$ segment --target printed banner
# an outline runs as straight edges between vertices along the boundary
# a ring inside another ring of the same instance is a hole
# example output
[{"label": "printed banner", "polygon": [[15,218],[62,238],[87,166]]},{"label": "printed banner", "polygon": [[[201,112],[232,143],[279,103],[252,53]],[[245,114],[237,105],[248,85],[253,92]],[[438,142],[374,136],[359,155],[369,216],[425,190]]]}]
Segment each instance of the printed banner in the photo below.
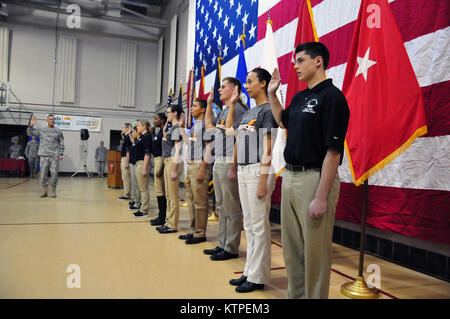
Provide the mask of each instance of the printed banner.
[{"label": "printed banner", "polygon": [[55,114],[54,116],[55,120],[54,125],[63,130],[76,131],[80,131],[80,129],[87,129],[91,132],[100,132],[101,126],[101,117],[74,116],[70,115],[65,115]]}]

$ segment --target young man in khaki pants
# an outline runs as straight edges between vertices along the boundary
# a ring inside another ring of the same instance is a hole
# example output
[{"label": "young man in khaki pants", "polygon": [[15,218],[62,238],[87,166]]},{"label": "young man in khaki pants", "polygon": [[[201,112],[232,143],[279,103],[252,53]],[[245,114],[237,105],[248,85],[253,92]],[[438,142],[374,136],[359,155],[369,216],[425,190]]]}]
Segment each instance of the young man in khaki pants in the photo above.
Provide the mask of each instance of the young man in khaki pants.
[{"label": "young man in khaki pants", "polygon": [[207,105],[206,100],[197,99],[191,109],[192,115],[195,119],[195,125],[191,128],[188,136],[182,127],[181,132],[184,141],[187,145],[188,165],[186,176],[186,193],[191,223],[193,226],[193,232],[179,239],[186,239],[186,244],[196,244],[206,241],[206,231],[208,216],[208,187],[211,174],[211,167],[210,163],[211,157],[211,141],[214,135],[210,132],[206,132],[205,121],[204,119]]},{"label": "young man in khaki pants", "polygon": [[163,113],[158,113],[154,119],[154,128],[159,127],[160,129],[157,135],[154,130],[152,145],[152,154],[154,158],[154,190],[156,194],[159,211],[157,218],[151,220],[150,223],[153,226],[160,226],[165,224],[167,203],[165,194],[164,171],[164,159],[162,155],[162,145],[163,131],[167,121],[167,116]]},{"label": "young man in khaki pants", "polygon": [[[182,138],[180,134],[179,120],[182,115],[182,109],[177,105],[172,105],[167,108],[167,122],[162,140],[162,156],[164,159],[164,181],[167,204],[165,224],[155,228],[162,234],[174,233],[178,231],[179,211],[179,181],[182,170],[181,152],[182,142]],[[171,127],[167,128],[170,122]]]},{"label": "young man in khaki pants", "polygon": [[151,156],[152,140],[150,132],[151,127],[149,122],[145,120],[138,120],[136,125],[139,138],[135,142],[135,158],[136,164],[135,171],[135,175],[140,193],[141,204],[139,211],[135,212],[134,216],[138,218],[148,216],[149,208],[149,174],[151,169],[150,158]]},{"label": "young man in khaki pants", "polygon": [[[229,179],[228,174],[230,164],[233,160],[233,153],[235,142],[235,136],[226,134],[226,120],[230,107],[233,90],[237,87],[239,97],[241,93],[241,83],[237,78],[227,77],[222,80],[222,84],[219,90],[220,99],[224,104],[220,113],[215,118],[213,117],[212,106],[214,98],[214,90],[212,87],[208,100],[208,105],[205,117],[205,121],[207,126],[207,130],[213,130],[215,135],[214,144],[214,164],[213,171],[214,193],[216,201],[216,208],[219,218],[219,223],[218,246],[212,249],[206,249],[202,252],[210,256],[210,260],[219,261],[226,260],[238,257],[243,223],[243,217],[240,205],[238,183],[237,179]],[[235,109],[233,127],[236,130],[246,110],[241,104],[236,104]]]},{"label": "young man in khaki pants", "polygon": [[339,194],[339,185],[338,167],[342,162],[342,157],[349,118],[349,110],[346,99],[340,90],[333,85],[331,79],[326,79],[325,72],[329,59],[328,49],[321,42],[310,42],[298,45],[295,51],[295,68],[300,80],[308,83],[308,88],[295,94],[288,108],[283,109],[276,95],[280,82],[279,71],[275,68],[269,88],[270,104],[275,119],[280,126],[287,129],[287,140],[284,152],[286,167],[282,188],[281,217],[283,251],[288,279],[287,298],[328,298],[332,257],[331,250],[335,212]]}]

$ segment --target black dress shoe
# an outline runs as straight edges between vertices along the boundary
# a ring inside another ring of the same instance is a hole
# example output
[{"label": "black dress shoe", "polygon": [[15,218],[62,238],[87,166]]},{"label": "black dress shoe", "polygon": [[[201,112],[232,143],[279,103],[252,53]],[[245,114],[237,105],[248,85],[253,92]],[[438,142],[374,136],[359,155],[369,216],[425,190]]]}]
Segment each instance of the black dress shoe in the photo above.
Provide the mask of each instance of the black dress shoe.
[{"label": "black dress shoe", "polygon": [[226,260],[234,258],[238,258],[238,254],[233,254],[228,252],[224,250],[220,252],[211,256],[210,257],[211,260],[219,261],[224,260]]},{"label": "black dress shoe", "polygon": [[214,255],[223,251],[223,249],[218,246],[213,249],[206,249],[202,252],[205,254],[210,255]]},{"label": "black dress shoe", "polygon": [[173,229],[172,229],[168,227],[165,227],[167,228],[160,230],[162,231],[159,231],[160,234],[175,233],[178,231]]},{"label": "black dress shoe", "polygon": [[157,227],[156,228],[157,231],[160,231],[169,227],[165,226],[164,224],[163,226]]},{"label": "black dress shoe", "polygon": [[137,218],[148,217],[148,213],[146,212],[136,211],[138,212],[133,213],[136,219]]},{"label": "black dress shoe", "polygon": [[122,200],[129,200],[130,198],[131,197],[121,196],[117,199]]},{"label": "black dress shoe", "polygon": [[180,240],[185,240],[193,238],[193,234],[191,233],[187,233],[189,234],[181,235],[178,237]]},{"label": "black dress shoe", "polygon": [[187,239],[185,243],[188,244],[197,244],[203,242],[207,241],[206,240],[206,237],[193,237],[189,239]]},{"label": "black dress shoe", "polygon": [[247,278],[246,276],[242,275],[241,277],[237,279],[233,279],[229,281],[230,285],[239,286],[246,282]]},{"label": "black dress shoe", "polygon": [[251,292],[258,289],[264,289],[264,284],[257,284],[247,281],[241,285],[237,287],[236,287],[235,291],[241,293]]},{"label": "black dress shoe", "polygon": [[134,206],[135,202],[133,201],[129,201],[129,205],[132,206]]},{"label": "black dress shoe", "polygon": [[150,224],[153,226],[157,226],[164,225],[165,223],[165,221],[160,219],[158,218],[160,217],[156,218],[150,221]]}]

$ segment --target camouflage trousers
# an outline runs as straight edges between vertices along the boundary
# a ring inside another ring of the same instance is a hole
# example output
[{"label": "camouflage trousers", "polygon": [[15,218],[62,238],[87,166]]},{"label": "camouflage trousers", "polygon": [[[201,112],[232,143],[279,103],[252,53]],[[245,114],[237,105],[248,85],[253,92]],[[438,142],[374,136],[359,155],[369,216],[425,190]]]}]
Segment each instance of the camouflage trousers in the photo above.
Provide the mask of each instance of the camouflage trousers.
[{"label": "camouflage trousers", "polygon": [[59,160],[58,156],[41,156],[40,159],[40,182],[42,186],[48,186],[48,171],[50,170],[51,177],[50,180],[50,185],[52,186],[56,186],[57,184],[58,173],[59,167]]},{"label": "camouflage trousers", "polygon": [[40,158],[36,157],[31,157],[27,159],[29,160],[28,161],[30,176],[35,176],[37,173],[38,159]]}]

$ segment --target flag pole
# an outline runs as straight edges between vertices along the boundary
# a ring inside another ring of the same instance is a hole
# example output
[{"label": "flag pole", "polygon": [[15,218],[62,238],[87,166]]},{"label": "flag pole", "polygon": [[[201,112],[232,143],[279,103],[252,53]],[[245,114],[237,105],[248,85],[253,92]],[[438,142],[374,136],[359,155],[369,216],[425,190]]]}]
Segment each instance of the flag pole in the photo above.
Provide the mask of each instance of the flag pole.
[{"label": "flag pole", "polygon": [[[180,91],[181,95],[179,99],[180,100],[181,98],[181,101],[178,101],[179,105],[179,108],[180,106],[182,111],[183,109],[183,83],[181,79],[180,82]],[[180,196],[180,207],[188,207],[187,200],[183,199]],[[184,177],[184,185],[186,185],[185,180],[186,180]],[[180,129],[182,129],[181,127]]]},{"label": "flag pole", "polygon": [[368,190],[368,179],[364,181],[363,188],[363,201],[362,214],[361,227],[360,246],[360,250],[359,267],[358,276],[355,281],[346,283],[341,286],[341,293],[346,296],[353,299],[378,299],[378,290],[375,288],[369,288],[366,283],[364,279],[363,272],[364,260],[365,246],[366,222],[367,212]]}]

